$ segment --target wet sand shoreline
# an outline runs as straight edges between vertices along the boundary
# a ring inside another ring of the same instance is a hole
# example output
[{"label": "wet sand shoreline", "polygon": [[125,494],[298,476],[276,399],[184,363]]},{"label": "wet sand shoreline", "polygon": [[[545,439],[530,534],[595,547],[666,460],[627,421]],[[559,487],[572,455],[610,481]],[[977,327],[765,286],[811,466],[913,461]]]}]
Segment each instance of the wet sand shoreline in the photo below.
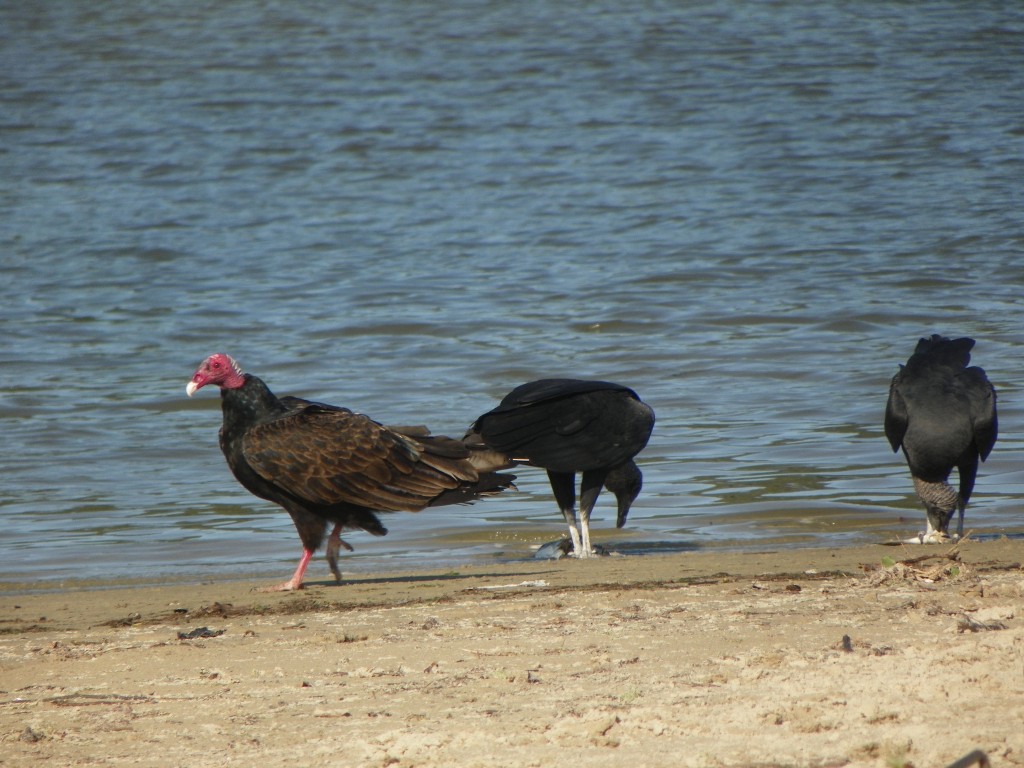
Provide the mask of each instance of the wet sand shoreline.
[{"label": "wet sand shoreline", "polygon": [[368,765],[465,766],[550,765],[566,754],[585,765],[620,765],[631,759],[645,765],[944,765],[979,747],[999,766],[1024,762],[1024,572],[1024,541],[963,542],[954,561],[944,556],[951,548],[870,546],[735,553],[702,552],[575,561],[536,561],[349,577],[342,585],[314,579],[301,593],[279,594],[252,591],[264,582],[236,581],[6,595],[0,598],[0,765],[58,764],[119,765],[247,764]]}]

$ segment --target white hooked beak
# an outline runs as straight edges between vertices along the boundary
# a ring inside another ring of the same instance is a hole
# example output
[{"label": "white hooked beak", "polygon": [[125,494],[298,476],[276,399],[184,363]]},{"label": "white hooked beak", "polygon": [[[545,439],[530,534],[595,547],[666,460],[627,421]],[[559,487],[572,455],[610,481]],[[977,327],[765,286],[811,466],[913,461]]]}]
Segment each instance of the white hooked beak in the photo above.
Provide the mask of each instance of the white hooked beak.
[{"label": "white hooked beak", "polygon": [[190,381],[186,387],[186,393],[188,397],[192,397],[197,390],[199,389],[199,385],[194,381]]}]

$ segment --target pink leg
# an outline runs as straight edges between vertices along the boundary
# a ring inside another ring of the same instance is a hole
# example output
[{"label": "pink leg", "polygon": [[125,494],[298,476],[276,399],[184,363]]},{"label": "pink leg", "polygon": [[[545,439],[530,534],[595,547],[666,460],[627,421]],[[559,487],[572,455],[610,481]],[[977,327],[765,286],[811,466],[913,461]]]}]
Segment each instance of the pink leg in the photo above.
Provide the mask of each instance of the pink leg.
[{"label": "pink leg", "polygon": [[301,589],[304,575],[310,560],[313,556],[314,552],[308,549],[304,549],[298,565],[293,575],[290,580],[277,585],[261,588],[257,591],[264,592],[291,591]]}]

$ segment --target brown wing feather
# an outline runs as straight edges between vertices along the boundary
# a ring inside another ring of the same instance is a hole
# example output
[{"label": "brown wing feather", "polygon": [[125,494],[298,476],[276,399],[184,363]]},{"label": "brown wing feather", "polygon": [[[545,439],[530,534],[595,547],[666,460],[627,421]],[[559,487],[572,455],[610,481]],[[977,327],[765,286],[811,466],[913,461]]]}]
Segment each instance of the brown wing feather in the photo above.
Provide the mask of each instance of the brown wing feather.
[{"label": "brown wing feather", "polygon": [[422,442],[391,430],[365,416],[341,408],[328,410],[311,407],[253,427],[243,440],[244,455],[253,470],[288,493],[320,505],[347,503],[381,511],[420,510],[441,493],[477,479],[475,470],[465,460],[433,455]]}]

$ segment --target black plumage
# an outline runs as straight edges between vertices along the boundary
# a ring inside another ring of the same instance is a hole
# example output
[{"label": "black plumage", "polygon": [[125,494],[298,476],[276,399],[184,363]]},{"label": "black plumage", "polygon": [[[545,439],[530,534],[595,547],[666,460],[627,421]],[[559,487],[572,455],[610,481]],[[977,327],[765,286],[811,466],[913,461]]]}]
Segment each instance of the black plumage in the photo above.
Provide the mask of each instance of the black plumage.
[{"label": "black plumage", "polygon": [[[980,460],[987,459],[997,439],[998,427],[995,390],[982,368],[968,365],[975,340],[968,338],[951,339],[938,335],[919,341],[913,354],[892,379],[884,419],[885,433],[894,452],[902,448],[912,476],[917,494],[926,508],[927,530],[918,537],[920,541],[941,541],[948,538],[948,527],[954,512],[959,512],[957,537],[962,536],[964,511],[973,490]],[[954,467],[958,470],[959,492],[949,485],[948,479]]]},{"label": "black plumage", "polygon": [[424,428],[389,428],[347,409],[292,397],[277,398],[259,378],[244,373],[228,355],[214,354],[202,363],[186,389],[189,396],[206,384],[217,384],[221,391],[223,419],[219,444],[235,477],[250,493],[281,505],[291,515],[303,545],[303,556],[292,578],[274,589],[299,589],[310,558],[324,542],[328,524],[334,524],[327,545],[327,559],[337,579],[341,580],[336,560],[339,547],[352,548],[339,537],[342,529],[360,529],[381,537],[387,533],[376,512],[418,511],[430,506],[465,502],[511,487],[514,476],[494,471],[511,465],[507,458],[489,450],[472,448],[455,439],[427,434]]},{"label": "black plumage", "polygon": [[[589,531],[590,516],[602,488],[606,487],[616,495],[618,505],[617,528],[624,525],[631,505],[642,488],[642,474],[633,459],[646,446],[654,426],[654,412],[631,388],[609,382],[568,379],[543,379],[521,385],[506,395],[497,407],[479,417],[465,437],[468,444],[492,448],[518,462],[546,469],[558,505],[568,524],[575,556],[588,557],[593,554]],[[577,530],[575,479],[577,473],[581,474],[579,501],[579,526]]]}]

